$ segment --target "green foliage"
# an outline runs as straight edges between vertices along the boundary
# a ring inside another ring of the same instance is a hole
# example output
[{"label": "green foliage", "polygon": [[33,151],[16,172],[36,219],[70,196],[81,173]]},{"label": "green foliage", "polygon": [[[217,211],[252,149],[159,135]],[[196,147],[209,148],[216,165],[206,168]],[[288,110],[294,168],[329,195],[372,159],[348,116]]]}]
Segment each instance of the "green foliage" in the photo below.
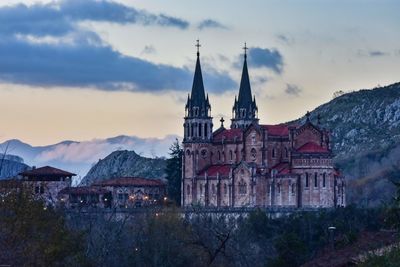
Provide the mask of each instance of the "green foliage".
[{"label": "green foliage", "polygon": [[167,161],[166,166],[166,171],[168,183],[168,195],[170,199],[174,201],[177,206],[179,206],[181,202],[181,190],[182,168],[182,147],[181,149],[178,139],[172,145],[170,149],[170,157]]},{"label": "green foliage", "polygon": [[398,267],[400,262],[400,249],[398,248],[394,249],[388,253],[385,254],[381,256],[372,255],[363,263],[358,266],[363,267]]},{"label": "green foliage", "polygon": [[87,264],[82,252],[84,248],[82,235],[76,232],[70,231],[66,226],[63,216],[53,209],[45,207],[41,201],[34,200],[21,186],[20,188],[9,193],[1,198],[0,205],[0,263],[5,264],[12,264],[12,266],[74,266]]}]

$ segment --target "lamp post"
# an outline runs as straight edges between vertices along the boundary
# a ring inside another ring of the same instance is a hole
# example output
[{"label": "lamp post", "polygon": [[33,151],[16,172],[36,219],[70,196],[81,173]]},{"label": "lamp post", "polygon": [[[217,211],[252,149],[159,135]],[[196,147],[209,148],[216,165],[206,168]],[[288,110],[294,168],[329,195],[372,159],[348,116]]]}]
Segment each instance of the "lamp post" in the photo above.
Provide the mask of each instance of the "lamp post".
[{"label": "lamp post", "polygon": [[336,227],[332,226],[330,226],[329,228],[328,226],[329,234],[331,248],[332,252],[335,248],[334,247],[334,232],[336,229]]}]

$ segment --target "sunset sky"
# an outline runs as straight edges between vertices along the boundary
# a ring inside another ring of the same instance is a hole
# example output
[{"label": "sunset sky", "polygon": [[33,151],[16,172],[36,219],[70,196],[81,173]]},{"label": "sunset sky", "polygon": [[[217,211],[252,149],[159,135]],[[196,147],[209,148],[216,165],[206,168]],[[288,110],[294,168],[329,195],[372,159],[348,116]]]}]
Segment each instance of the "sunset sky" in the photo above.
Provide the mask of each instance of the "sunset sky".
[{"label": "sunset sky", "polygon": [[238,93],[244,41],[249,48],[248,64],[253,92],[256,96],[261,122],[271,124],[296,119],[319,105],[332,99],[333,93],[338,90],[349,91],[393,83],[400,81],[400,1],[371,0],[299,1],[274,0],[234,1],[190,0],[96,1],[92,0],[38,1],[23,1],[1,0],[0,5],[0,142],[14,138],[36,145],[44,145],[66,140],[88,140],[125,134],[141,137],[163,137],[170,134],[182,135],[182,127],[185,101],[191,89],[196,54],[195,41],[198,37],[202,45],[200,49],[205,89],[209,94],[216,128],[220,116],[230,119],[234,96]]}]

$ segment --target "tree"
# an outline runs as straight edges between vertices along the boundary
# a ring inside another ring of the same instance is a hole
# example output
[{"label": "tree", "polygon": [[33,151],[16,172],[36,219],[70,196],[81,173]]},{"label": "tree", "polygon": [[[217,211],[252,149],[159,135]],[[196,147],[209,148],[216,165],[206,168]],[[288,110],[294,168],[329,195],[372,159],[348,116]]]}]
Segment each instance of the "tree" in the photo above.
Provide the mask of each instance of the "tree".
[{"label": "tree", "polygon": [[171,158],[167,159],[166,170],[168,185],[167,189],[169,198],[175,202],[179,206],[181,202],[181,190],[182,168],[182,155],[183,151],[177,138],[176,141],[172,145],[170,149],[170,157]]},{"label": "tree", "polygon": [[84,247],[83,236],[78,232],[73,232],[67,228],[63,215],[50,207],[46,207],[42,201],[35,200],[30,192],[32,192],[31,188],[26,188],[23,184],[18,181],[10,181],[9,187],[0,197],[0,263],[5,264],[12,264],[12,266],[87,266],[88,264],[83,255]]}]

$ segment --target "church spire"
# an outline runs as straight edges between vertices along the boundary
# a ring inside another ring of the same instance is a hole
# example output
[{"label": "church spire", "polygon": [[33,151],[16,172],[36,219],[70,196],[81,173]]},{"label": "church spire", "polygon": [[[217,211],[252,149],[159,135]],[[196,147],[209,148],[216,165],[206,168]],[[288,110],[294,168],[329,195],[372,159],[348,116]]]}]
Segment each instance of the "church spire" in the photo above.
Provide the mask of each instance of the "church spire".
[{"label": "church spire", "polygon": [[259,121],[256,117],[256,111],[258,110],[256,105],[255,98],[252,97],[250,82],[248,71],[247,62],[247,52],[248,48],[245,42],[244,51],[244,62],[243,66],[238,99],[235,98],[233,109],[234,115],[232,119],[232,126],[230,127],[237,128],[243,128],[249,125],[253,121]]},{"label": "church spire", "polygon": [[197,55],[196,64],[192,87],[191,93],[188,97],[187,102],[185,109],[185,135],[184,140],[185,142],[210,141],[212,133],[212,128],[211,107],[209,101],[209,97],[205,93],[202,74],[200,60],[200,54],[199,50],[200,46],[199,40],[196,41]]}]

